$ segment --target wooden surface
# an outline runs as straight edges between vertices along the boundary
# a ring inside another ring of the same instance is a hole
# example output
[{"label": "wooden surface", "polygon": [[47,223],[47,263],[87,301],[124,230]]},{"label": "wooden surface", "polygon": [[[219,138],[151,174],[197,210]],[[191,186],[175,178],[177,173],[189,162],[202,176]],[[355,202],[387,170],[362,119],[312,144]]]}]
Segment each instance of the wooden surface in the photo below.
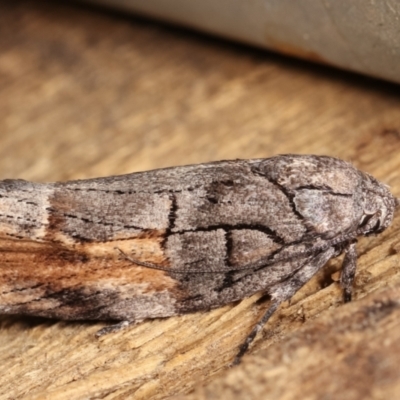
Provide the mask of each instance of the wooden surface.
[{"label": "wooden surface", "polygon": [[222,398],[243,400],[262,399],[283,399],[287,400],[308,399],[344,399],[349,400],[372,399],[398,399],[400,391],[399,367],[400,355],[400,284],[394,288],[377,292],[360,301],[331,311],[282,340],[279,344],[254,354],[244,361],[240,368],[233,369],[204,387],[197,387],[191,395],[174,397],[177,400],[218,400]]},{"label": "wooden surface", "polygon": [[[0,1],[0,178],[21,178],[39,181],[49,181],[102,176],[168,166],[234,158],[266,157],[279,153],[311,153],[337,156],[350,161],[390,185],[394,194],[400,197],[400,90],[393,85],[275,55],[145,20],[81,6],[39,1]],[[273,317],[241,366],[229,371],[227,367],[241,342],[268,304],[257,296],[214,311],[161,320],[148,321],[119,333],[96,339],[93,334],[106,323],[73,323],[30,318],[0,317],[0,399],[158,399],[195,390],[190,398],[222,398],[233,393],[268,399],[319,398],[328,393],[342,394],[341,398],[394,398],[400,396],[399,349],[399,286],[400,216],[399,212],[392,226],[380,236],[360,239],[358,249],[360,254],[355,289],[355,303],[343,305],[337,281],[341,260],[334,260]],[[312,374],[323,370],[320,381],[311,379]],[[302,374],[302,365],[312,367],[307,375]],[[358,316],[357,323],[366,328],[359,330],[351,315]],[[384,304],[381,311],[369,312],[380,303]],[[373,333],[383,341],[381,349]],[[212,385],[199,390],[201,383]],[[368,392],[359,391],[368,385]]]}]

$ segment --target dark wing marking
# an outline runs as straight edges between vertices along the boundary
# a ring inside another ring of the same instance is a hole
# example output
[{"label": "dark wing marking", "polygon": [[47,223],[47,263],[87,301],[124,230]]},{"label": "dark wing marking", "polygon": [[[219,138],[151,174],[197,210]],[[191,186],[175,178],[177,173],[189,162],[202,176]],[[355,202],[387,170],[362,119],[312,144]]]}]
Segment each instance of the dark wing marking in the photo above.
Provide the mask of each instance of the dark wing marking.
[{"label": "dark wing marking", "polygon": [[126,254],[120,249],[117,246],[115,249],[120,252],[123,258],[132,263],[143,267],[176,273],[203,274],[214,274],[245,271],[248,270],[256,270],[279,263],[299,258],[307,257],[318,254],[338,245],[343,243],[347,243],[355,238],[360,231],[355,233],[347,234],[342,235],[330,240],[322,241],[307,248],[307,245],[303,243],[292,244],[280,249],[273,254],[269,256],[261,258],[255,262],[248,263],[238,267],[228,266],[226,268],[210,269],[196,269],[192,267],[185,268],[165,267],[152,263],[139,260]]}]

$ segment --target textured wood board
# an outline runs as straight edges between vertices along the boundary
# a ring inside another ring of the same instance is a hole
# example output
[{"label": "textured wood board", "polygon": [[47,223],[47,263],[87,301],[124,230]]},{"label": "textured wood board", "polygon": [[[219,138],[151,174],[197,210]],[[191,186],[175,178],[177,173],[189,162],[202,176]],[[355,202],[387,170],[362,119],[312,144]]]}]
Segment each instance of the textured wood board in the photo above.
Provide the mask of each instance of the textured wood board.
[{"label": "textured wood board", "polygon": [[[332,155],[348,160],[391,186],[395,195],[400,196],[400,94],[397,86],[289,59],[144,20],[100,10],[40,1],[1,1],[0,9],[0,178],[21,178],[39,181],[49,181],[102,176],[168,166],[233,158],[267,157],[279,153],[311,153]],[[0,399],[61,399],[108,398],[158,399],[189,391],[202,382],[222,380],[239,344],[268,304],[257,296],[211,312],[146,322],[122,332],[97,340],[93,334],[106,323],[70,323],[35,319],[1,317],[0,341],[2,373],[0,377]],[[341,304],[341,296],[335,271],[340,267],[340,260],[335,260],[275,315],[253,347],[253,353],[262,348],[284,345],[286,337]],[[400,283],[399,258],[400,214],[389,230],[377,237],[362,239],[358,246],[360,257],[356,283],[355,299]],[[396,329],[392,329],[388,347],[396,353]],[[381,384],[378,398],[394,395]],[[340,308],[355,310],[363,304],[354,303]],[[291,390],[302,393],[301,379]],[[332,385],[336,384],[335,375],[341,372],[332,371]],[[265,364],[254,361],[261,372]],[[268,362],[278,361],[273,352]]]},{"label": "textured wood board", "polygon": [[230,399],[262,399],[268,395],[268,399],[346,399],[350,400],[398,398],[400,390],[400,374],[398,368],[400,360],[400,338],[398,332],[400,328],[400,285],[396,287],[375,293],[360,301],[327,313],[276,345],[248,357],[239,368],[234,369],[205,387],[199,387],[190,395],[173,397],[177,400],[218,400],[223,396]]}]

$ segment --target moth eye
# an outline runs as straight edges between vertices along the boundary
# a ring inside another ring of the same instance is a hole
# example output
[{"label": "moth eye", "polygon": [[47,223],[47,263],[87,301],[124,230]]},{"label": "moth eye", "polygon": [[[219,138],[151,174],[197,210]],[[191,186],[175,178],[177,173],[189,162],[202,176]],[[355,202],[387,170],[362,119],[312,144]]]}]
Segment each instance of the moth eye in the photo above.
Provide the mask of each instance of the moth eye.
[{"label": "moth eye", "polygon": [[370,230],[374,232],[379,232],[380,226],[380,224],[381,222],[379,218],[376,223],[372,229]]},{"label": "moth eye", "polygon": [[359,225],[359,227],[365,227],[369,222],[373,216],[373,214],[364,214],[361,219]]}]

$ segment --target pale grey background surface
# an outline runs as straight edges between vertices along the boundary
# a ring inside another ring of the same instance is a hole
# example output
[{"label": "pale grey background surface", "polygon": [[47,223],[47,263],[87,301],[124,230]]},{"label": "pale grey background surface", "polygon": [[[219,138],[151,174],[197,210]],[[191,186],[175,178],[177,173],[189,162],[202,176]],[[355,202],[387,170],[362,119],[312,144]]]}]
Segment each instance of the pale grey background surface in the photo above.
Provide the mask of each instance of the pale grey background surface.
[{"label": "pale grey background surface", "polygon": [[323,0],[318,2],[310,0],[293,1],[289,0],[88,0],[93,3],[100,3],[162,19],[233,39],[285,53],[390,80],[400,83],[400,3],[394,0],[376,1],[353,0],[348,1]]}]

